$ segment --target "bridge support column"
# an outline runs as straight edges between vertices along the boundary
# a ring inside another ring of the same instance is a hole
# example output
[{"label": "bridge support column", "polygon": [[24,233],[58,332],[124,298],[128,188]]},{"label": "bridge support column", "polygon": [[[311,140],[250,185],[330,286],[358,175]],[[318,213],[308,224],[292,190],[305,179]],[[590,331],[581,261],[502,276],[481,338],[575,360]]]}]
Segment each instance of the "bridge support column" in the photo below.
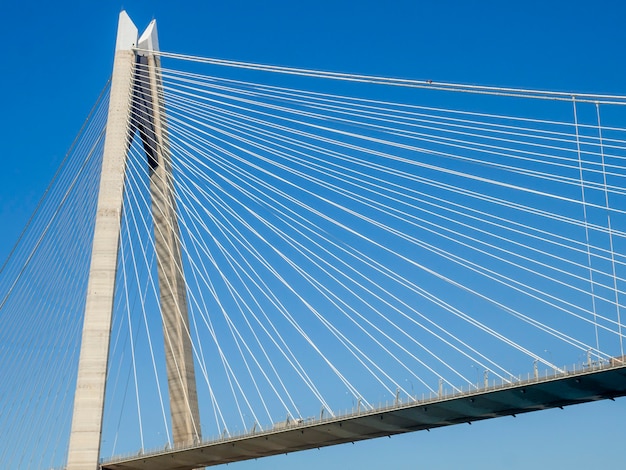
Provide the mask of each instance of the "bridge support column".
[{"label": "bridge support column", "polygon": [[126,157],[130,136],[128,125],[131,109],[133,74],[135,59],[134,47],[137,39],[137,29],[125,12],[121,12],[119,20],[105,142],[90,269],[83,330],[68,456],[67,470],[94,470],[98,469],[104,399],[115,282],[125,175]]},{"label": "bridge support column", "polygon": [[135,48],[157,51],[156,25],[153,21],[137,43],[138,31],[126,13],[122,11],[119,20],[96,219],[78,372],[68,456],[67,470],[94,470],[98,469],[104,401],[121,224],[127,154],[134,132],[139,130],[150,168],[150,184],[157,256],[159,286],[174,442],[179,443],[198,441],[201,436],[193,357],[174,192],[171,160],[159,90],[160,79],[158,57],[152,52],[136,53]]},{"label": "bridge support column", "polygon": [[173,440],[175,444],[200,441],[201,435],[192,346],[187,307],[186,286],[183,271],[179,230],[177,219],[170,151],[162,105],[163,101],[160,89],[160,59],[154,52],[159,50],[156,24],[153,20],[139,40],[138,70],[136,76],[136,93],[142,98],[135,100],[144,110],[138,110],[136,117],[150,166],[150,183],[161,310],[163,326]]}]

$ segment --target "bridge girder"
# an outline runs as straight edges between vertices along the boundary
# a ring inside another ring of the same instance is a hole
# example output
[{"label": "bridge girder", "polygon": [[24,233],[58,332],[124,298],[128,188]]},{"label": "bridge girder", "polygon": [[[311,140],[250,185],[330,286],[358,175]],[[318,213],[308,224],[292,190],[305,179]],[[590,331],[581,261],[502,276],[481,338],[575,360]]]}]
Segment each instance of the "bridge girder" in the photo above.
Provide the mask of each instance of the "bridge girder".
[{"label": "bridge girder", "polygon": [[580,372],[570,373],[566,372],[543,378],[537,378],[429,399],[411,401],[373,410],[362,411],[350,415],[313,421],[294,422],[289,426],[251,433],[238,437],[227,438],[178,449],[167,450],[102,463],[102,470],[188,470],[333,445],[465,423],[606,399],[611,399],[626,395],[626,365],[608,365]]}]

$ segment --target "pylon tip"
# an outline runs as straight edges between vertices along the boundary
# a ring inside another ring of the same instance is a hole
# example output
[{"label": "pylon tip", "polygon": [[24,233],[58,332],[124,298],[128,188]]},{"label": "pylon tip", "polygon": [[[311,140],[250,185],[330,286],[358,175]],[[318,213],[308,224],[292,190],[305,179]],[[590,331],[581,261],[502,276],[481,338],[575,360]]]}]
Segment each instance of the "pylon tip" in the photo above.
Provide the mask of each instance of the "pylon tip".
[{"label": "pylon tip", "polygon": [[128,15],[125,10],[121,10],[119,17],[116,45],[116,50],[130,50],[136,46],[137,42],[138,30]]}]

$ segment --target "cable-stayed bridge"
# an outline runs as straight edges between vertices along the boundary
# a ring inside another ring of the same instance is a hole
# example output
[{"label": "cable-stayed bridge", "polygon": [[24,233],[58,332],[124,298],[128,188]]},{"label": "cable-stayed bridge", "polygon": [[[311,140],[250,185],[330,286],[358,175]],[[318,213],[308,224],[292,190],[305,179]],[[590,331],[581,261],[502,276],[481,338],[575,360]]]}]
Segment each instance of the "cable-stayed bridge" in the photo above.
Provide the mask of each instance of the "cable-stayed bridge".
[{"label": "cable-stayed bridge", "polygon": [[239,63],[159,52],[154,24],[139,38],[129,19],[122,15],[114,74],[9,259],[2,268],[0,297],[2,373],[0,427],[7,439],[0,458],[5,468],[86,468],[69,455],[82,456],[95,440],[68,441],[95,434],[97,458],[104,468],[191,468],[619,396],[624,393],[622,311],[625,249],[623,97],[540,92],[356,76]]}]

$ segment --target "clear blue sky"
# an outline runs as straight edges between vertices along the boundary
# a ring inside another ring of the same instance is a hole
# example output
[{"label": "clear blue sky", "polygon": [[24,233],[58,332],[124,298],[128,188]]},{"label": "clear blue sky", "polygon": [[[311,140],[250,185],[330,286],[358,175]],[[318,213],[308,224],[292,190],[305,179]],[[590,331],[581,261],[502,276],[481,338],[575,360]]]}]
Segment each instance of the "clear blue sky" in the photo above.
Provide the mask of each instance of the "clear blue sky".
[{"label": "clear blue sky", "polygon": [[[526,1],[522,2],[406,1],[247,1],[227,0],[185,2],[128,0],[124,2],[6,2],[1,3],[0,31],[3,47],[0,81],[2,170],[0,174],[0,259],[4,259],[111,72],[118,12],[124,7],[141,31],[153,17],[158,21],[161,48],[167,51],[304,68],[463,83],[626,95],[626,63],[623,51],[626,40],[626,4],[620,1]],[[231,465],[235,468],[349,468],[376,469],[388,466],[399,469],[498,468],[623,468],[623,424],[626,417],[626,403],[623,399],[461,426],[274,458],[263,461]]]}]

